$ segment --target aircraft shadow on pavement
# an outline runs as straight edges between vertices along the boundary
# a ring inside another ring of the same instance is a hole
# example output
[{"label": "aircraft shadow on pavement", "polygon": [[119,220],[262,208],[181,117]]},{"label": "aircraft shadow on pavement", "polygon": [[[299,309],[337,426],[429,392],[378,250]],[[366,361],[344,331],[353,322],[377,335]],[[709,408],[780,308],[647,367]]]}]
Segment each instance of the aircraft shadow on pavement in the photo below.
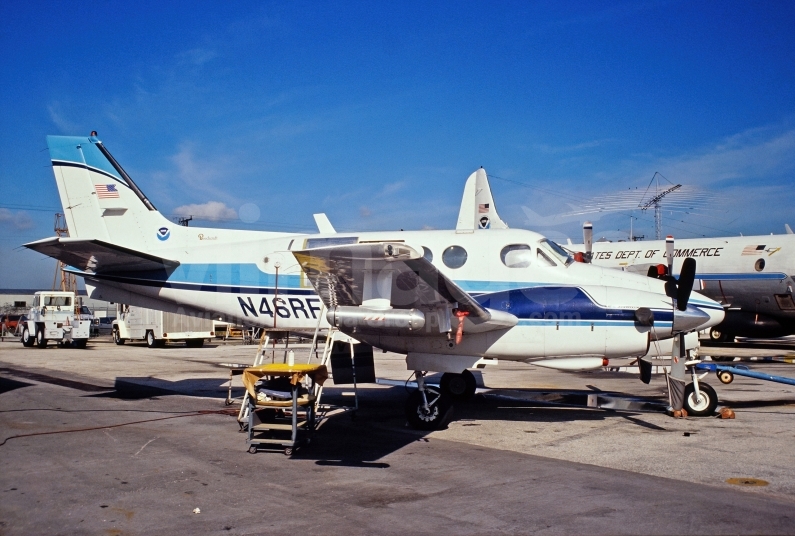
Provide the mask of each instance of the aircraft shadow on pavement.
[{"label": "aircraft shadow on pavement", "polygon": [[[228,378],[202,378],[171,381],[157,378],[145,377],[116,377],[112,390],[90,396],[105,398],[113,398],[127,400],[136,400],[157,397],[177,395],[209,398],[226,399],[227,393]],[[244,388],[240,387],[232,390],[232,397],[243,397]]]},{"label": "aircraft shadow on pavement", "polygon": [[10,391],[21,388],[26,387],[32,386],[33,384],[25,382],[22,382],[8,378],[4,378],[0,377],[0,395]]},{"label": "aircraft shadow on pavement", "polygon": [[[338,414],[328,419],[319,430],[308,448],[298,450],[292,457],[303,459],[316,460],[316,465],[382,468],[389,465],[378,461],[411,443],[428,440],[428,432],[417,431],[408,427],[403,409],[407,391],[401,387],[378,390],[378,398],[370,395],[375,390],[360,387],[360,408],[353,420],[350,413]],[[505,421],[552,424],[567,421],[589,421],[611,419],[624,419],[646,429],[661,430],[665,429],[645,421],[641,417],[641,413],[625,410],[600,410],[532,400],[519,400],[495,394],[478,394],[472,401],[455,403],[452,426],[480,426],[475,421]],[[329,396],[325,402],[338,403],[351,402],[337,396]],[[547,389],[535,391],[527,389],[526,393],[549,395],[552,391]],[[572,391],[560,391],[570,396]]]}]

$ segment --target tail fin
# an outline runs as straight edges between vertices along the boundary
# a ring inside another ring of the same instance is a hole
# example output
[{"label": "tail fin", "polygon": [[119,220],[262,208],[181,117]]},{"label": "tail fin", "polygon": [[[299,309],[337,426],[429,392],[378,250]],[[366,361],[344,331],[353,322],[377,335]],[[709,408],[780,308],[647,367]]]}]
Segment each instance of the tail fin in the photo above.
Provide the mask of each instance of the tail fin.
[{"label": "tail fin", "polygon": [[505,229],[509,226],[500,218],[496,210],[486,172],[482,167],[468,177],[463,196],[456,228],[456,232],[472,232],[476,229],[487,229],[494,228]]},{"label": "tail fin", "polygon": [[157,239],[166,240],[173,225],[157,211],[153,205],[95,136],[83,137],[48,136],[47,142],[52,162],[54,174],[71,238],[99,239],[139,250],[150,249],[158,245]]}]

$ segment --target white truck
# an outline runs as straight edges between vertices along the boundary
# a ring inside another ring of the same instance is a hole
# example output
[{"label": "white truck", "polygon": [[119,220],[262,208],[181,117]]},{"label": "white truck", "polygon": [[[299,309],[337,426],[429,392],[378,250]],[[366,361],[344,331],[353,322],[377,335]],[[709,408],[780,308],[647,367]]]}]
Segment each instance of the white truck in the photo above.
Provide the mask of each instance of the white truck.
[{"label": "white truck", "polygon": [[116,318],[112,324],[112,334],[114,342],[118,345],[122,345],[129,340],[145,340],[149,348],[164,346],[166,342],[183,342],[190,347],[202,347],[205,339],[214,337],[213,324],[212,319],[160,311],[141,307],[123,304],[117,304]]},{"label": "white truck", "polygon": [[90,330],[93,319],[89,310],[81,306],[76,297],[74,292],[64,291],[39,291],[34,294],[33,304],[22,327],[21,341],[24,346],[31,347],[35,344],[40,348],[45,348],[49,341],[57,341],[59,345],[70,344],[78,348],[85,348],[90,335]]}]

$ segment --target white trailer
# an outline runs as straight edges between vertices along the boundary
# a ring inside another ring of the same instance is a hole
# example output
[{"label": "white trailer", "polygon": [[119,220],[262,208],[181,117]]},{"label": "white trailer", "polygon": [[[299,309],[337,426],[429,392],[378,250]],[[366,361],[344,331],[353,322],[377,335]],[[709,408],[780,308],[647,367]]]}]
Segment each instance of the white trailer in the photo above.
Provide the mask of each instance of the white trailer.
[{"label": "white trailer", "polygon": [[93,318],[87,308],[82,308],[77,300],[74,292],[62,291],[39,291],[34,294],[33,304],[22,327],[21,343],[28,348],[35,344],[40,348],[46,347],[49,341],[57,341],[59,345],[70,344],[79,348],[85,348],[90,334],[90,329]]},{"label": "white trailer", "polygon": [[112,333],[114,341],[119,346],[130,340],[145,340],[149,348],[164,346],[166,342],[182,342],[191,347],[200,347],[204,344],[204,340],[214,336],[212,319],[208,318],[172,313],[124,304],[117,304],[116,318],[112,324]]}]

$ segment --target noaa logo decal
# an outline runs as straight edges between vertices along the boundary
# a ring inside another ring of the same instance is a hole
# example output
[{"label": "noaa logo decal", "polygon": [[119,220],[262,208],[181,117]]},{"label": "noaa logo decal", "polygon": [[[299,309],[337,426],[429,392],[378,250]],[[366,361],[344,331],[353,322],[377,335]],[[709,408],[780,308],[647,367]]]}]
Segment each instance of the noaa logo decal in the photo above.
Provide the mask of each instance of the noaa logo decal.
[{"label": "noaa logo decal", "polygon": [[161,241],[167,241],[170,236],[170,231],[169,229],[165,227],[161,227],[157,232],[157,238]]}]

